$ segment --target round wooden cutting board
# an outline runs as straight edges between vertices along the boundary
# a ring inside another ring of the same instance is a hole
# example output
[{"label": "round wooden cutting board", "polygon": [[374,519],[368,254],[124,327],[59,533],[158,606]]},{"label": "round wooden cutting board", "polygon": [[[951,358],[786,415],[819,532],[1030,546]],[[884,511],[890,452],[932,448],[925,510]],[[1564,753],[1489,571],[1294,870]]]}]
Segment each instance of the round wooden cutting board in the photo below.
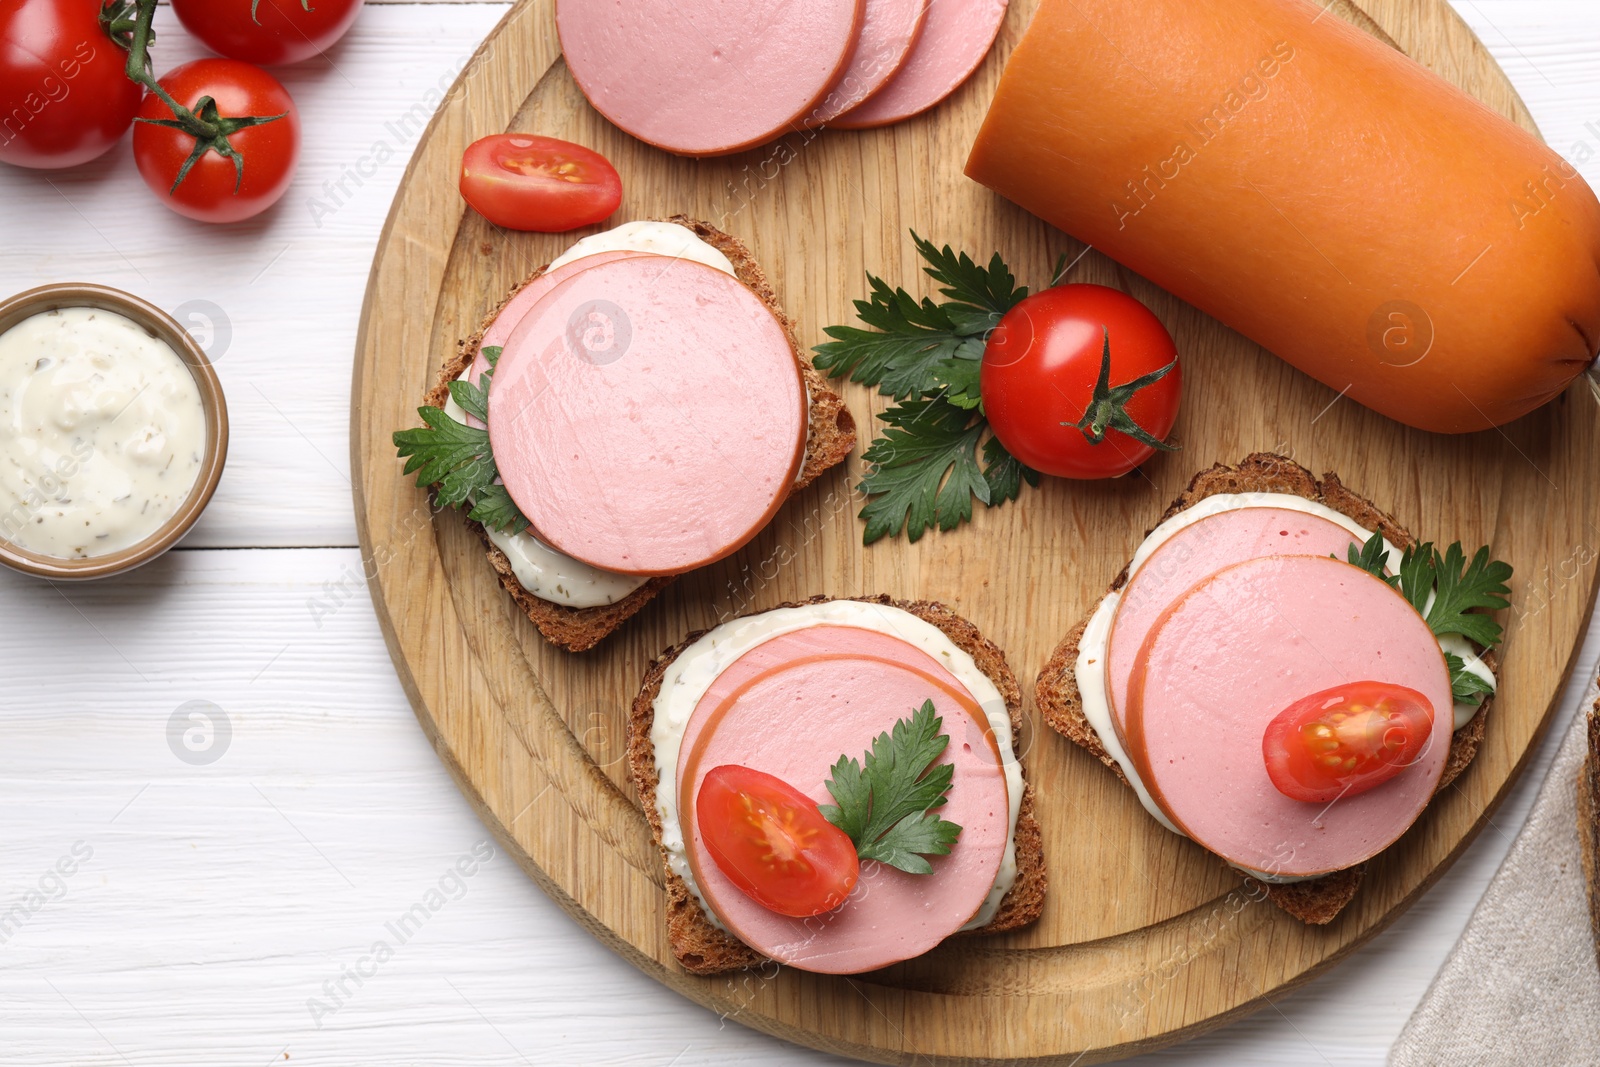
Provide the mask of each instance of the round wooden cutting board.
[{"label": "round wooden cutting board", "polygon": [[[1078,258],[1084,247],[961,176],[963,162],[1001,68],[1036,4],[1014,0],[995,52],[973,80],[929,116],[880,131],[804,134],[724,160],[675,159],[623,135],[590,109],[561,63],[551,0],[522,0],[461,73],[413,158],[375,257],[358,345],[351,415],[357,515],[377,612],[416,714],[465,793],[532,877],[594,935],[662,982],[724,1016],[804,1044],[880,1062],[1097,1062],[1164,1045],[1246,1012],[1326,966],[1386,926],[1467,846],[1524,760],[1562,687],[1593,602],[1600,487],[1595,404],[1584,387],[1504,430],[1450,438],[1409,430],[1347,401],[1092,250],[1078,259],[1069,277],[1122,287],[1150,305],[1175,334],[1185,361],[1186,404],[1176,431],[1183,448],[1114,483],[1051,481],[951,533],[861,546],[858,456],[789,502],[768,530],[732,559],[682,579],[598,649],[574,655],[549,648],[504,593],[459,513],[430,514],[427,496],[403,476],[389,435],[419,422],[415,410],[442,363],[511,285],[560,252],[575,237],[504,233],[464,208],[454,185],[463,148],[477,137],[510,129],[553,134],[602,150],[624,174],[627,195],[616,221],[688,213],[736,234],[751,246],[810,347],[866,293],[864,271],[928,292],[907,229],[982,257],[998,249],[1023,279],[1042,284],[1059,253]],[[738,614],[821,593],[940,599],[1004,647],[1026,690],[1064,633],[1087,613],[1161,511],[1198,469],[1261,449],[1282,452],[1376,500],[1422,538],[1489,545],[1517,569],[1498,697],[1479,759],[1397,846],[1377,859],[1353,904],[1329,927],[1308,928],[1255,897],[1200,848],[1161,829],[1101,764],[1040,725],[1030,699],[1021,747],[1038,793],[1052,888],[1041,921],[1009,936],[958,939],[913,962],[852,980],[777,969],[706,979],[687,976],[670,957],[663,916],[662,865],[625,772],[625,710],[651,657],[689,632]],[[1334,7],[1531,129],[1531,119],[1501,71],[1443,0],[1363,0],[1364,11]],[[843,384],[866,444],[882,398]]]}]

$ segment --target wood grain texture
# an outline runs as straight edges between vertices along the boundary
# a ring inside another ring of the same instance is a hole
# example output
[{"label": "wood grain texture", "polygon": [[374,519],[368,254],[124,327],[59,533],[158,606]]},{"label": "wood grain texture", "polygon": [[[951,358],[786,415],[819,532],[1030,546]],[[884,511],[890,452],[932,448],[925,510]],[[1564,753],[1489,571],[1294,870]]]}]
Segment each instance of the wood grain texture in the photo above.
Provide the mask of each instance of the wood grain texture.
[{"label": "wood grain texture", "polygon": [[[688,577],[600,650],[577,658],[548,649],[498,590],[478,548],[454,514],[428,521],[424,495],[401,480],[389,441],[444,357],[503,289],[560,250],[565,239],[500,233],[462,212],[452,184],[460,150],[477,135],[514,127],[567,136],[604,150],[630,180],[624,218],[686,211],[748,240],[811,344],[827,323],[847,320],[866,267],[911,284],[916,269],[906,227],[979,253],[998,247],[1015,267],[1036,275],[1074,243],[960,177],[960,164],[1003,60],[1033,5],[1014,3],[995,56],[948,104],[926,118],[875,133],[806,135],[722,161],[673,160],[624,137],[589,110],[559,62],[548,0],[515,6],[445,102],[411,164],[375,259],[358,346],[350,432],[359,524],[376,604],[404,686],[428,735],[474,805],[538,883],[597,936],[674,989],[742,1022],[817,1047],[886,1062],[939,1059],[1095,1062],[1162,1044],[1240,1014],[1340,957],[1392,920],[1470,840],[1524,758],[1561,686],[1593,601],[1594,433],[1592,402],[1581,391],[1505,430],[1448,440],[1404,429],[1351,404],[1095,253],[1080,260],[1072,278],[1121,286],[1151,305],[1173,331],[1191,369],[1179,452],[1114,485],[1051,484],[951,535],[860,548],[851,476],[826,479],[789,503],[776,524],[733,560]],[[1055,737],[1024,731],[1056,889],[1038,926],[997,940],[957,942],[903,966],[850,982],[791,972],[693,980],[671,964],[661,916],[660,868],[622,768],[624,707],[649,657],[688,630],[791,598],[880,592],[945,600],[1005,648],[1021,675],[1032,675],[1195,468],[1258,449],[1283,451],[1316,470],[1332,469],[1423,536],[1489,543],[1519,570],[1496,717],[1481,758],[1398,847],[1378,859],[1358,900],[1331,927],[1310,931],[1249,897],[1201,850],[1156,828],[1109,773]],[[1367,13],[1399,45],[1521,123],[1532,122],[1484,48],[1439,0],[1369,0]],[[850,399],[863,427],[882,403],[855,388]]]}]

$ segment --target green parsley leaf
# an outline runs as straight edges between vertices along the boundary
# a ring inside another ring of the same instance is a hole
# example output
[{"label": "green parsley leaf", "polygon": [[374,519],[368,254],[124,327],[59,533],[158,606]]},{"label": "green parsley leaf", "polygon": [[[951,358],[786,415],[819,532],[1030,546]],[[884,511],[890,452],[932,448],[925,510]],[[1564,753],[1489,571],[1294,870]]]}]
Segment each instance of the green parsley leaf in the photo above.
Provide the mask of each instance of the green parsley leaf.
[{"label": "green parsley leaf", "polygon": [[995,506],[1003,502],[1017,499],[1024,481],[1031,486],[1038,486],[1040,474],[1013,457],[997,437],[991,436],[984,444],[984,476],[990,489],[989,506]]},{"label": "green parsley leaf", "polygon": [[991,487],[977,461],[976,451],[986,427],[982,419],[940,398],[912,399],[877,416],[890,427],[868,447],[863,457],[868,466],[860,486],[863,493],[873,497],[859,514],[867,523],[863,542],[869,544],[885,536],[905,531],[909,540],[915,543],[933,524],[946,531],[971,518],[974,496],[987,505],[992,501]]},{"label": "green parsley leaf", "polygon": [[1463,658],[1453,653],[1445,652],[1445,659],[1450,673],[1454,703],[1462,704],[1479,705],[1486,695],[1494,694],[1494,687],[1476,674],[1466,671]]},{"label": "green parsley leaf", "polygon": [[1482,610],[1493,611],[1508,608],[1509,581],[1514,571],[1507,563],[1490,560],[1488,546],[1481,546],[1469,563],[1459,541],[1440,553],[1431,542],[1405,548],[1397,575],[1385,574],[1386,555],[1381,533],[1376,533],[1358,550],[1352,545],[1348,551],[1348,561],[1394,585],[1427,622],[1434,635],[1457,634],[1488,650],[1500,644],[1504,629]]},{"label": "green parsley leaf", "polygon": [[527,529],[529,524],[503,485],[497,482],[492,483],[474,491],[472,508],[468,513],[468,517],[492,529],[520,533]]},{"label": "green parsley leaf", "polygon": [[843,755],[832,769],[827,787],[837,804],[818,806],[823,816],[853,839],[861,859],[876,860],[912,874],[932,874],[932,866],[924,856],[949,854],[962,826],[939,817],[934,810],[946,804],[954,770],[951,764],[932,765],[948,747],[949,737],[942,732],[942,721],[929,699],[908,718],[899,720],[890,731],[879,734],[862,761]]},{"label": "green parsley leaf", "polygon": [[1382,532],[1376,532],[1358,549],[1354,543],[1347,548],[1347,562],[1395,586],[1399,578],[1386,574],[1387,552]]},{"label": "green parsley leaf", "polygon": [[[520,533],[530,525],[497,479],[498,473],[487,430],[454,419],[441,408],[426,405],[417,410],[426,426],[395,432],[392,439],[400,457],[406,459],[403,474],[416,474],[418,486],[435,486],[435,500],[442,506],[470,505],[469,517],[494,529]],[[450,395],[466,413],[486,423],[489,386],[501,349],[493,346],[482,350],[490,365],[477,383],[461,380],[449,383]]]},{"label": "green parsley leaf", "polygon": [[1425,617],[1428,599],[1436,585],[1436,570],[1434,564],[1434,554],[1431,543],[1419,546],[1415,544],[1403,551],[1399,572],[1392,581],[1417,611]]},{"label": "green parsley leaf", "polygon": [[854,301],[858,317],[870,330],[847,326],[830,326],[823,331],[834,340],[815,347],[815,365],[832,377],[849,375],[852,381],[877,386],[881,394],[902,400],[948,392],[966,407],[977,407],[977,376],[986,337],[1005,313],[1028,294],[1027,287],[1020,287],[997,252],[985,268],[963,253],[957,254],[947,245],[941,249],[912,232],[914,243],[927,265],[923,270],[941,285],[940,293],[949,299],[943,303],[913,297],[902,288],[894,288],[868,273],[869,299]]},{"label": "green parsley leaf", "polygon": [[1432,551],[1435,576],[1435,598],[1426,615],[1428,623],[1436,634],[1458,634],[1485,648],[1496,647],[1503,635],[1503,628],[1487,615],[1471,609],[1500,610],[1509,607],[1507,583],[1512,575],[1513,569],[1502,561],[1490,561],[1488,546],[1481,547],[1470,562],[1466,561],[1462,547],[1459,542],[1451,545],[1442,556],[1429,545],[1419,546],[1418,552]]}]

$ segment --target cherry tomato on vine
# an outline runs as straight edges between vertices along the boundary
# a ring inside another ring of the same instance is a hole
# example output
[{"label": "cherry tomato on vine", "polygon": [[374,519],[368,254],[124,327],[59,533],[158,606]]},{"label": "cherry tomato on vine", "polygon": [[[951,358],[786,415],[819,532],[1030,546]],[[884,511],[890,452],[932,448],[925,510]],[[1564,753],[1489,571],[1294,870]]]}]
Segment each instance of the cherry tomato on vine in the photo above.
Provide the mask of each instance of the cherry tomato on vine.
[{"label": "cherry tomato on vine", "polygon": [[135,126],[133,144],[136,163],[145,182],[168,207],[182,215],[205,222],[233,222],[252,217],[274,204],[287,190],[298,162],[301,124],[293,100],[276,78],[257,67],[230,59],[201,59],[175,67],[158,82],[179,103],[219,130],[222,142],[196,156],[197,137],[186,130],[153,122],[175,123],[173,111],[154,93],[146,97]]},{"label": "cherry tomato on vine", "polygon": [[30,168],[63,168],[83,163],[102,155],[126,133],[140,104],[142,88],[125,76],[126,54],[100,27],[100,0],[6,0],[0,3],[0,161]]},{"label": "cherry tomato on vine", "polygon": [[789,784],[772,775],[743,766],[723,765],[710,770],[702,781],[696,803],[697,823],[702,839],[720,870],[741,890],[768,909],[791,917],[806,917],[832,911],[846,900],[859,878],[859,861],[856,848],[850,837],[823,817],[817,804]]},{"label": "cherry tomato on vine", "polygon": [[1315,693],[1290,705],[1270,722],[1263,736],[1263,755],[1271,781],[1278,791],[1295,800],[1321,804],[1363,793],[1393,778],[1419,759],[1431,739],[1435,710],[1425,695],[1407,687],[1374,681],[1361,681]]},{"label": "cherry tomato on vine", "polygon": [[608,160],[588,148],[555,138],[524,134],[502,134],[485,137],[468,146],[462,161],[459,190],[469,204],[492,223],[510,229],[541,232],[563,232],[602,221],[616,211],[623,195],[620,176]]},{"label": "cherry tomato on vine", "polygon": [[1159,320],[1141,302],[1118,290],[1086,283],[1056,286],[1025,298],[1007,313],[988,337],[980,371],[980,391],[985,413],[996,436],[1014,457],[1041,473],[1079,479],[1100,479],[1126,474],[1159,450],[1171,450],[1163,443],[1176,421],[1181,392],[1181,375],[1175,342]]},{"label": "cherry tomato on vine", "polygon": [[294,64],[321,53],[337,42],[352,25],[360,11],[362,0],[172,0],[173,8],[184,28],[221,56],[264,65]]}]

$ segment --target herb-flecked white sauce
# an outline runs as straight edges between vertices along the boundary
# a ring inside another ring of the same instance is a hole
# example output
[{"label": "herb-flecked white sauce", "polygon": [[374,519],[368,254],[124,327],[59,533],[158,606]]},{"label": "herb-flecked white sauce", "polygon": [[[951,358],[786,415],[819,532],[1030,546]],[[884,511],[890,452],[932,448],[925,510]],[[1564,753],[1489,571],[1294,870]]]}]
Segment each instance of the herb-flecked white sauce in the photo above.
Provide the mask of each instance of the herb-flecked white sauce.
[{"label": "herb-flecked white sauce", "polygon": [[0,536],[17,547],[45,556],[68,559],[102,556],[137,544],[158,531],[190,495],[198,476],[207,444],[206,421],[200,391],[190,371],[172,347],[123,315],[97,308],[81,307],[39,312],[0,334]]}]

